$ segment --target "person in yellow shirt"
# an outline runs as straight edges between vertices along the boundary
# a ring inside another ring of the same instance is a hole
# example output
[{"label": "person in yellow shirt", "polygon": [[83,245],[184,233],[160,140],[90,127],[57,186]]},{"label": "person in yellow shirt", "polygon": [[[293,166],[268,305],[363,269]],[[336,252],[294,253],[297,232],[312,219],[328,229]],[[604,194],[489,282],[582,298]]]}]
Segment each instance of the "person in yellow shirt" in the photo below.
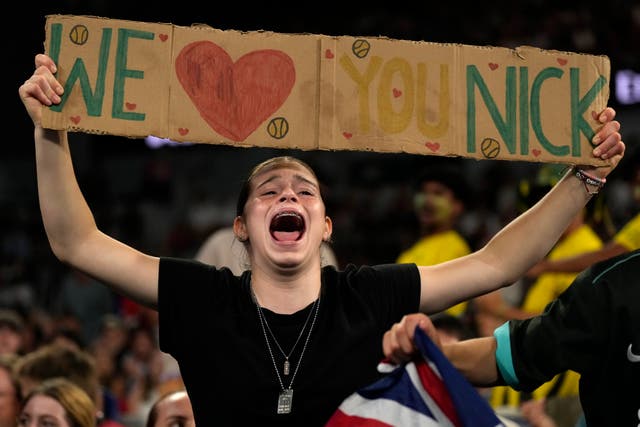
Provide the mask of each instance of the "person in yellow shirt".
[{"label": "person in yellow shirt", "polygon": [[[604,246],[602,240],[589,224],[585,222],[585,211],[578,214],[546,258],[550,261],[566,259],[581,254],[592,252],[600,249]],[[566,289],[576,276],[578,272],[548,272],[539,276],[535,282],[531,285],[526,293],[522,306],[524,310],[534,313],[541,313],[547,304],[557,297]]]},{"label": "person in yellow shirt", "polygon": [[[596,263],[615,256],[638,249],[640,249],[640,211],[638,211],[608,242],[598,250],[590,251],[571,257],[565,257],[561,259],[552,259],[548,258],[543,260],[529,270],[526,277],[535,278],[546,272],[579,272]],[[631,155],[626,163],[631,166],[632,170],[630,178],[630,189],[637,208],[640,208],[640,148],[636,148],[635,152]]]},{"label": "person in yellow shirt", "polygon": [[[464,211],[469,189],[461,171],[451,163],[430,167],[420,175],[416,183],[413,198],[414,209],[419,226],[420,238],[407,249],[401,252],[395,262],[400,263],[414,263],[425,266],[438,264],[471,253],[471,248],[464,236],[457,229],[457,223]],[[463,315],[467,306],[467,302],[462,302],[446,310],[448,314],[458,317]]]},{"label": "person in yellow shirt", "polygon": [[[431,166],[421,174],[416,182],[413,201],[415,212],[419,225],[420,238],[412,246],[400,253],[396,261],[398,263],[415,263],[419,265],[434,265],[469,254],[471,250],[469,243],[458,228],[459,222],[470,202],[470,188],[464,177],[461,165],[454,162],[446,163],[442,159],[437,166]],[[500,291],[495,291],[475,298],[471,301],[464,301],[447,309],[442,313],[460,318],[473,335],[484,332],[476,323],[476,316],[484,315],[499,319],[499,325],[506,320],[515,318],[522,319],[532,315],[504,302],[500,296]]]}]

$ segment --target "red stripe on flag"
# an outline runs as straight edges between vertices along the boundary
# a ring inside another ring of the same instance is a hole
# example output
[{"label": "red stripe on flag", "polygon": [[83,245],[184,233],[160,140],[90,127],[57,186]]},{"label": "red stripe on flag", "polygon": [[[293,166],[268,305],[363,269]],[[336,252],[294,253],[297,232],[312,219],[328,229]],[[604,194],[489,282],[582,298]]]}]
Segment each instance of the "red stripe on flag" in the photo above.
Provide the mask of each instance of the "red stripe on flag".
[{"label": "red stripe on flag", "polygon": [[447,390],[446,386],[439,376],[435,374],[429,365],[425,362],[421,360],[415,362],[418,374],[424,388],[437,404],[443,412],[456,427],[463,427],[457,413],[455,407]]}]

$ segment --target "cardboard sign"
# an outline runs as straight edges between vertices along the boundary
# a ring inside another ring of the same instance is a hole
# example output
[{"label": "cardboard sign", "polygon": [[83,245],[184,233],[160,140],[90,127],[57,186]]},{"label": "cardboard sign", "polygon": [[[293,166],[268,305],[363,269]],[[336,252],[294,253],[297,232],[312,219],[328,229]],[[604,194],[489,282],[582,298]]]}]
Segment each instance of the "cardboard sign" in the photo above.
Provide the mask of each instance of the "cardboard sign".
[{"label": "cardboard sign", "polygon": [[62,103],[46,109],[42,124],[55,129],[137,137],[155,136],[185,142],[318,150],[352,150],[575,164],[602,164],[591,156],[591,139],[599,125],[590,114],[605,109],[609,95],[610,60],[606,57],[522,47],[515,49],[344,36],[224,31],[201,25],[189,27],[82,16],[52,15],[47,17],[45,50],[58,65],[58,79],[66,86]]}]

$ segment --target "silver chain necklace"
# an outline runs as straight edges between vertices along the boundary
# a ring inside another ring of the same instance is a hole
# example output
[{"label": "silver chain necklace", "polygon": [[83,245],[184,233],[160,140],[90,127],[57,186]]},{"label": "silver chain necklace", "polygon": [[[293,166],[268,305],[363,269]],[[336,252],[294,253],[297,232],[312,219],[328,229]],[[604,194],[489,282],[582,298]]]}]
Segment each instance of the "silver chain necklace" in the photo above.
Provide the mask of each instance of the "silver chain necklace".
[{"label": "silver chain necklace", "polygon": [[[295,348],[305,329],[312,312],[314,313],[313,319],[307,334],[299,359],[288,386],[285,388],[284,383],[280,374],[267,334],[267,329],[283,355],[285,354],[271,330],[268,324],[265,316],[259,303],[251,288],[252,297],[257,308],[257,312],[267,348],[271,358],[273,366],[277,376],[281,389],[278,397],[277,414],[287,414],[291,412],[292,408],[292,403],[293,391],[292,386],[299,368],[317,318],[320,302],[320,297],[314,302],[306,321],[293,347]],[[285,375],[288,374],[289,367],[288,356],[285,355]],[[289,357],[293,351],[293,348],[289,354]]]},{"label": "silver chain necklace", "polygon": [[280,345],[274,334],[271,329],[261,308],[260,309],[261,319],[264,319],[264,324],[271,337],[281,353],[285,359],[283,367],[283,375],[288,376],[290,372],[290,365],[289,358],[292,354],[301,338],[312,315],[314,311],[315,306],[318,300],[315,300],[313,305],[297,338],[293,346],[287,355]]}]

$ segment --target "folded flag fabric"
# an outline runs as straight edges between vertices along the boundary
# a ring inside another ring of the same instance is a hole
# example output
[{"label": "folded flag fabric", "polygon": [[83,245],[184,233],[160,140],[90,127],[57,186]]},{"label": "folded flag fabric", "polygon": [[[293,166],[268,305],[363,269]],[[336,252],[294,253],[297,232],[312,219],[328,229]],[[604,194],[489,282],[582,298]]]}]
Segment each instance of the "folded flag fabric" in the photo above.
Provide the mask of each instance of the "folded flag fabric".
[{"label": "folded flag fabric", "polygon": [[[359,390],[345,399],[327,423],[325,427],[441,426],[460,427],[505,427],[488,403],[448,360],[422,329],[416,328],[414,341],[420,353],[410,362],[396,367],[383,378]],[[388,364],[381,363],[379,370],[384,373]]]}]

